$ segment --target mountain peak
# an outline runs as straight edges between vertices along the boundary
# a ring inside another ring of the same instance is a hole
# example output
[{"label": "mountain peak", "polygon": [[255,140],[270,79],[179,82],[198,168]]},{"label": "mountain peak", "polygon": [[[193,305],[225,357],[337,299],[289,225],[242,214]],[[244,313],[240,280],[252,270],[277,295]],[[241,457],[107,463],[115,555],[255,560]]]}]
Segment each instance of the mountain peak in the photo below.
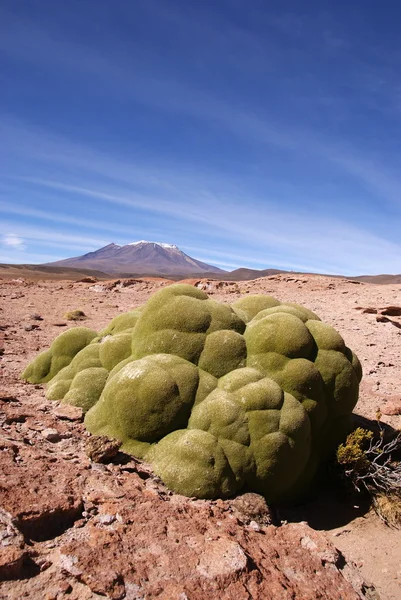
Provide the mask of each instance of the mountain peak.
[{"label": "mountain peak", "polygon": [[108,274],[128,273],[138,275],[143,274],[164,276],[175,275],[182,275],[187,276],[208,273],[224,273],[223,270],[190,257],[173,244],[142,240],[123,245],[112,243],[102,248],[84,255],[47,264],[55,266],[63,266],[76,267],[100,270]]},{"label": "mountain peak", "polygon": [[138,241],[127,244],[129,246],[136,246],[142,244],[152,244],[167,249],[175,249],[179,250],[178,249],[177,245],[158,242],[149,241],[143,240],[139,240],[141,241]]}]

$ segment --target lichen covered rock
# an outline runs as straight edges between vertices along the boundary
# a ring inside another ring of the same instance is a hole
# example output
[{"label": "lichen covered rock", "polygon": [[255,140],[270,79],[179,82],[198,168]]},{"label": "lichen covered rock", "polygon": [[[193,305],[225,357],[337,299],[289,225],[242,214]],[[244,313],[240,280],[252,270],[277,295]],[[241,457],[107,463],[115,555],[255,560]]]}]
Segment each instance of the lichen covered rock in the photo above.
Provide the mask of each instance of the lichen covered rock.
[{"label": "lichen covered rock", "polygon": [[351,413],[356,403],[362,370],[356,355],[346,346],[341,336],[309,309],[293,304],[284,304],[268,295],[246,296],[228,306],[212,300],[202,291],[189,285],[177,284],[161,289],[140,309],[116,317],[98,334],[84,328],[75,328],[64,333],[24,371],[23,377],[32,383],[49,382],[46,397],[83,407],[86,413],[85,424],[90,433],[119,440],[123,451],[150,461],[154,470],[170,488],[181,494],[203,498],[227,497],[245,489],[262,494],[270,502],[294,502],[307,491],[319,467],[348,431]]}]

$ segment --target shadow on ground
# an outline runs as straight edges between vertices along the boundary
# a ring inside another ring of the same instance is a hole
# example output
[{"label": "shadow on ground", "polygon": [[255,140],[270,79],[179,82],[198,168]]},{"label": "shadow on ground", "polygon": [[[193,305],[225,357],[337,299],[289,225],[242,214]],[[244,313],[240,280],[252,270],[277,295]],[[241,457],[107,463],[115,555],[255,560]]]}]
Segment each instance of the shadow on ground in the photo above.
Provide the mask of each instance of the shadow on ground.
[{"label": "shadow on ground", "polygon": [[[367,492],[363,491],[359,493],[344,481],[342,481],[336,469],[329,467],[313,496],[301,504],[294,507],[276,507],[276,516],[280,521],[295,522],[306,521],[314,530],[332,530],[348,524],[357,518],[362,517],[368,513],[372,506],[371,499]],[[396,430],[389,426],[376,420],[370,420],[359,415],[353,414],[355,427],[360,427],[374,432],[375,436],[383,435],[390,438],[397,434]]]}]

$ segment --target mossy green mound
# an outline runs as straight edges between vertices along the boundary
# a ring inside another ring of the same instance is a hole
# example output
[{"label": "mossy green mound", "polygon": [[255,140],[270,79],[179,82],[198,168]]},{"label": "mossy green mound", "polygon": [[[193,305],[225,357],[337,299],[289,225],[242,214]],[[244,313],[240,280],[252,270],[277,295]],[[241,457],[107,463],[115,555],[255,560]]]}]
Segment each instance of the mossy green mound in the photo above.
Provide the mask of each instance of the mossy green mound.
[{"label": "mossy green mound", "polygon": [[99,333],[99,336],[104,337],[108,335],[114,335],[122,332],[131,331],[135,326],[138,319],[140,315],[140,309],[136,309],[136,310],[121,314],[112,319],[108,326]]},{"label": "mossy green mound", "polygon": [[107,370],[101,367],[90,367],[77,373],[72,381],[68,391],[64,396],[62,402],[68,404],[81,407],[86,412],[97,403],[106,383],[109,373]]},{"label": "mossy green mound", "polygon": [[43,352],[31,363],[27,367],[23,372],[22,377],[31,383],[44,383],[49,381],[63,368],[69,365],[75,355],[89,344],[92,339],[96,337],[96,332],[84,327],[76,327],[68,330],[59,335],[54,341],[48,350]]},{"label": "mossy green mound", "polygon": [[339,334],[310,310],[295,304],[284,304],[268,295],[246,296],[229,306],[212,300],[203,292],[189,285],[177,284],[161,289],[140,309],[116,316],[99,334],[85,328],[70,329],[57,338],[49,349],[40,355],[27,367],[22,376],[33,383],[49,382],[46,397],[83,407],[86,413],[85,424],[90,433],[120,439],[124,451],[151,462],[155,471],[171,489],[182,494],[204,498],[228,497],[244,489],[260,492],[271,502],[293,502],[307,491],[320,465],[347,433],[362,374],[361,364]]},{"label": "mossy green mound", "polygon": [[103,367],[109,371],[110,371],[121,362],[131,356],[132,335],[131,332],[122,332],[115,335],[109,335],[102,339],[99,344],[99,358]]},{"label": "mossy green mound", "polygon": [[191,363],[174,355],[156,354],[129,362],[109,379],[98,402],[87,414],[85,420],[86,427],[93,433],[120,439],[123,443],[122,448],[128,450],[137,441],[147,444],[157,442],[168,433],[186,426],[194,403],[199,381],[199,375],[197,367]]},{"label": "mossy green mound", "polygon": [[99,357],[100,345],[93,343],[94,337],[90,344],[77,353],[68,366],[61,369],[51,380],[46,391],[46,397],[51,400],[59,400],[63,399],[69,390],[74,379],[77,374],[88,369],[102,367],[102,364]]}]

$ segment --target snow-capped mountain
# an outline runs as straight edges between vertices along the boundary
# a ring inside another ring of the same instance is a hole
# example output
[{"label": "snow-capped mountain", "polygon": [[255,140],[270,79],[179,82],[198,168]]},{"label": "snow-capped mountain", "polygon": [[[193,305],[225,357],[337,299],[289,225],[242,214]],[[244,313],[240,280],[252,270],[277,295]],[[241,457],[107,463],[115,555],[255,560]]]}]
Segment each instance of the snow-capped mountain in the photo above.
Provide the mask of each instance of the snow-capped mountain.
[{"label": "snow-capped mountain", "polygon": [[138,241],[127,244],[129,246],[137,246],[143,244],[155,244],[162,247],[162,248],[171,249],[177,249],[178,251],[178,247],[176,245],[164,243],[154,242],[150,242],[145,240],[142,240]]},{"label": "snow-capped mountain", "polygon": [[156,275],[185,275],[205,273],[224,273],[223,270],[192,258],[180,250],[176,245],[142,240],[122,246],[112,243],[95,251],[79,256],[51,263],[47,265],[100,270],[111,274]]}]

